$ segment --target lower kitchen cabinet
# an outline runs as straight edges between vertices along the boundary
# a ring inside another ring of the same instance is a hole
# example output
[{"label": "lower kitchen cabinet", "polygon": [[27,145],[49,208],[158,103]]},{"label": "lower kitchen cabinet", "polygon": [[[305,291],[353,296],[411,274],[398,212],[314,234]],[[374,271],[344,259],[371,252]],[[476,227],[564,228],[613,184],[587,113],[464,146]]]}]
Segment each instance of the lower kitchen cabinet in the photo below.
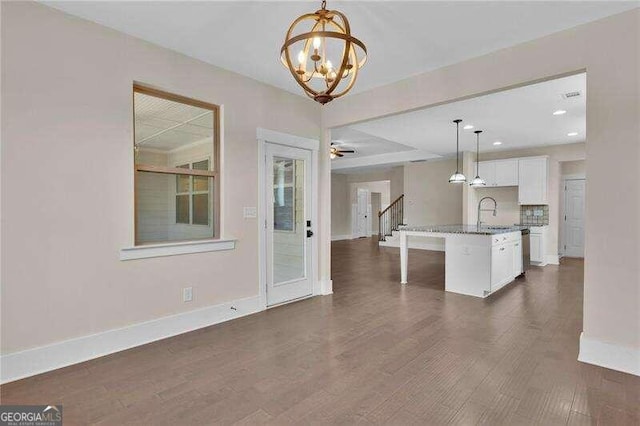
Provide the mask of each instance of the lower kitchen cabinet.
[{"label": "lower kitchen cabinet", "polygon": [[546,265],[546,240],[547,226],[535,226],[530,228],[530,260],[532,264],[543,266]]},{"label": "lower kitchen cabinet", "polygon": [[524,272],[523,267],[523,261],[522,257],[523,253],[522,241],[516,241],[513,245],[513,273],[516,277]]}]

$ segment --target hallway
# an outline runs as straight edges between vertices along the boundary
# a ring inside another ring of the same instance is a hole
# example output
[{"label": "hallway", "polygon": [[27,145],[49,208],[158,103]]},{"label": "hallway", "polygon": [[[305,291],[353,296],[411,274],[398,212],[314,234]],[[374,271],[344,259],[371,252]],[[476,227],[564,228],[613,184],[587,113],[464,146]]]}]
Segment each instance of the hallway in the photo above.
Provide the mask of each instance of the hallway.
[{"label": "hallway", "polygon": [[414,251],[410,257],[411,285],[399,285],[398,249],[379,248],[373,238],[333,242],[334,295],[309,299],[0,387],[3,404],[63,403],[66,424],[260,424],[463,424],[556,425],[575,424],[632,425],[640,420],[640,378],[576,362],[581,321],[583,262],[576,260],[563,261],[561,266],[530,270],[525,278],[485,300],[443,292],[444,266],[443,252]]}]

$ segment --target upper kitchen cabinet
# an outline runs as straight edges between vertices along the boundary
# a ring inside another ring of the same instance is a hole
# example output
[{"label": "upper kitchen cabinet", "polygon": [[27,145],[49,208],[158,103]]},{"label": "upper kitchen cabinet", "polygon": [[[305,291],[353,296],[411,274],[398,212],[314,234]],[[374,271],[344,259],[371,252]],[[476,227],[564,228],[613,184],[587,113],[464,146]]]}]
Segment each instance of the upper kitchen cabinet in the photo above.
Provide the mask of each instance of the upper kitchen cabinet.
[{"label": "upper kitchen cabinet", "polygon": [[520,158],[518,161],[518,200],[520,205],[533,205],[548,204],[547,186],[548,180],[548,157],[536,157]]},{"label": "upper kitchen cabinet", "polygon": [[518,186],[518,158],[512,159],[489,161],[481,161],[479,164],[479,174],[485,181],[487,187],[495,187]]}]

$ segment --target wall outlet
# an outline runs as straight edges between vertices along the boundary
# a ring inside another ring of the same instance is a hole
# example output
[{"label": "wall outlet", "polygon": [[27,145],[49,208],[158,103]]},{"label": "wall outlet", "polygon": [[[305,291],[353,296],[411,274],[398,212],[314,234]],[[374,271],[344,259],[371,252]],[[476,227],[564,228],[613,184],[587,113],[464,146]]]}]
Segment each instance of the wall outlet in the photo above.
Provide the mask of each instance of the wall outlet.
[{"label": "wall outlet", "polygon": [[185,287],[187,288],[183,288],[183,293],[182,291],[183,297],[183,302],[189,302],[193,300],[193,288],[191,287]]}]

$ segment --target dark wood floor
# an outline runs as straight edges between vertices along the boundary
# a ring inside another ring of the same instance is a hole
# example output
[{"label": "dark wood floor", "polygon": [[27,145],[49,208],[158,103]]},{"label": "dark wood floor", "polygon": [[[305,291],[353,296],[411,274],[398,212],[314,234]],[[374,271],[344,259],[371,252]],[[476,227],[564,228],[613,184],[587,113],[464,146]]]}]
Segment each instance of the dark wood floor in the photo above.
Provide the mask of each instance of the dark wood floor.
[{"label": "dark wood floor", "polygon": [[581,329],[583,262],[565,259],[560,266],[532,269],[524,278],[485,300],[443,292],[444,254],[413,250],[409,259],[410,285],[399,285],[399,249],[380,248],[369,239],[335,242],[333,248],[334,296],[318,297],[6,385],[0,388],[2,404],[64,404],[65,424],[275,424],[460,424],[557,425],[598,424],[607,425],[640,424],[640,378],[577,362],[578,340]]}]

